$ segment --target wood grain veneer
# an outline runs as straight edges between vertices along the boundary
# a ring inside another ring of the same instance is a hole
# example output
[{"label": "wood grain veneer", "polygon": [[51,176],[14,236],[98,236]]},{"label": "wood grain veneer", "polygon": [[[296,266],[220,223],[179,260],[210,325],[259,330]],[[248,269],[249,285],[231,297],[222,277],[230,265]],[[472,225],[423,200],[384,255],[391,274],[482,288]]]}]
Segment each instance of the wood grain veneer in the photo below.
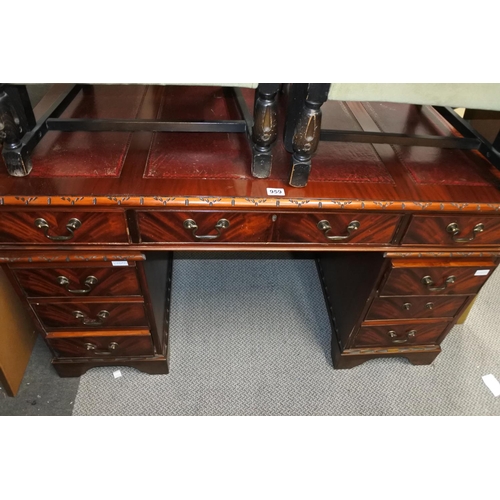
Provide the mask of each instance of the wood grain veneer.
[{"label": "wood grain veneer", "polygon": [[[270,242],[273,225],[272,214],[257,214],[245,212],[189,212],[139,211],[137,215],[140,234],[142,243],[181,242],[197,242],[201,245],[224,242]],[[215,226],[220,219],[226,219],[229,223],[229,228],[220,230],[219,237]],[[185,220],[194,220],[198,227],[195,237],[192,230],[184,228]],[[205,240],[196,238],[196,236],[217,236],[216,239]]]},{"label": "wood grain veneer", "polygon": [[[303,242],[312,243],[327,243],[331,245],[346,244],[390,244],[400,221],[400,216],[393,214],[381,214],[348,212],[339,214],[321,213],[289,214],[281,214],[277,216],[276,231],[276,240],[280,242],[297,243]],[[318,222],[326,220],[331,227],[327,234],[318,228]],[[359,229],[349,234],[347,230],[348,225],[354,221],[359,221]],[[349,236],[344,240],[329,240],[326,236]]]},{"label": "wood grain veneer", "polygon": [[[486,266],[482,265],[466,267],[449,266],[449,267],[440,266],[437,262],[435,267],[415,267],[395,268],[391,269],[386,281],[380,292],[380,296],[391,295],[439,295],[462,294],[473,294],[477,293],[495,267],[494,265]],[[447,279],[452,276],[456,279],[454,282],[449,284],[442,290],[438,290],[434,291],[432,288],[439,288],[444,286]],[[434,284],[430,287],[422,283],[422,279],[426,276],[430,276]],[[482,276],[474,275],[478,270],[483,271],[489,271],[488,275]]]},{"label": "wood grain veneer", "polygon": [[[31,304],[35,312],[48,331],[58,328],[72,328],[87,329],[91,328],[97,330],[119,327],[148,327],[148,322],[143,303],[125,302],[107,302],[102,299],[95,303],[86,301],[78,300],[59,302],[43,302],[39,301]],[[101,321],[98,315],[103,310],[109,312],[109,316]],[[74,312],[79,310],[84,314],[85,318],[76,318]],[[97,322],[94,326],[93,322]]]},{"label": "wood grain veneer", "polygon": [[[390,346],[404,347],[410,345],[435,344],[450,324],[446,322],[432,323],[426,323],[415,321],[401,323],[386,323],[382,325],[373,324],[361,326],[355,337],[351,347]],[[415,332],[415,336],[409,336],[408,332]],[[395,337],[392,337],[388,332],[394,332]]]},{"label": "wood grain veneer", "polygon": [[[125,267],[113,267],[108,265],[104,267],[50,267],[38,268],[34,267],[14,270],[16,276],[28,297],[69,297],[120,296],[141,295],[141,289],[137,277],[135,266]],[[86,286],[85,282],[88,277],[93,277],[97,278],[97,283],[91,287]],[[60,276],[66,277],[69,281],[67,286],[61,285],[58,280]],[[84,291],[90,289],[89,293],[73,293],[67,290]]]},{"label": "wood grain veneer", "polygon": [[[106,211],[94,212],[74,210],[57,211],[39,210],[19,210],[17,211],[2,211],[0,219],[0,243],[25,243],[69,245],[82,242],[89,243],[127,243],[129,239],[124,211]],[[61,241],[54,241],[47,237],[42,229],[35,227],[35,221],[42,217],[49,226],[48,235],[54,237],[67,237],[71,235],[66,226],[73,217],[81,221],[81,226],[74,230],[74,236],[67,240]]]},{"label": "wood grain veneer", "polygon": [[[412,245],[416,244],[425,245],[437,245],[463,247],[491,245],[500,245],[500,218],[478,214],[469,216],[461,215],[435,216],[428,216],[414,215],[411,220],[410,224],[407,231],[402,240],[402,245]],[[447,231],[447,227],[452,223],[456,223],[460,227],[460,231],[453,239],[453,234]],[[479,233],[474,233],[474,227],[479,224],[484,224],[484,230]],[[463,240],[471,237],[471,241],[465,241]],[[461,238],[461,241],[454,241]]]},{"label": "wood grain veneer", "polygon": [[456,297],[452,296],[413,296],[411,297],[379,297],[374,300],[366,317],[367,320],[424,318],[453,318],[468,298],[461,296]]},{"label": "wood grain veneer", "polygon": [[[141,332],[136,332],[132,335],[127,332],[127,334],[109,335],[109,333],[102,335],[97,335],[88,331],[78,335],[66,336],[61,335],[55,336],[49,335],[46,339],[51,348],[61,357],[92,357],[101,358],[123,356],[153,355],[154,351],[151,336],[149,331]],[[93,348],[89,349],[86,344],[91,344]]]}]

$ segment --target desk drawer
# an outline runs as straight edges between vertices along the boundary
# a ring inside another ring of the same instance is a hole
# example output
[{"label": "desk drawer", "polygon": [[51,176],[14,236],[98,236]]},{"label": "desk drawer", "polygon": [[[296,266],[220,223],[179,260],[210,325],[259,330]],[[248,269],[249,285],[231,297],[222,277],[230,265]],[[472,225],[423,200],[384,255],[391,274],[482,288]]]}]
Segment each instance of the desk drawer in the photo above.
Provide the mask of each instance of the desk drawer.
[{"label": "desk drawer", "polygon": [[135,264],[124,267],[101,266],[97,267],[46,267],[33,269],[29,268],[13,268],[14,272],[18,280],[28,297],[62,297],[127,296],[141,296],[141,291],[136,272]]},{"label": "desk drawer", "polygon": [[351,243],[362,244],[386,244],[391,243],[400,220],[400,216],[396,214],[344,213],[334,214],[330,213],[310,213],[306,214],[279,214],[277,222],[277,241],[284,242],[322,243],[337,244],[347,244]]},{"label": "desk drawer", "polygon": [[0,212],[0,243],[9,243],[60,244],[64,245],[76,243],[129,243],[128,230],[124,212],[49,211],[37,210],[20,211],[13,212],[5,211]]},{"label": "desk drawer", "polygon": [[463,306],[468,297],[458,296],[445,296],[441,297],[429,296],[415,297],[379,297],[374,300],[366,317],[367,320],[383,320],[400,319],[423,318],[453,318],[461,307]]},{"label": "desk drawer", "polygon": [[141,242],[162,243],[177,242],[190,243],[194,242],[202,244],[232,242],[265,242],[271,239],[273,223],[272,214],[262,213],[263,214],[234,212],[174,212],[152,211],[139,211],[137,215]]},{"label": "desk drawer", "polygon": [[421,345],[436,344],[441,336],[449,326],[448,322],[431,323],[415,322],[406,322],[402,323],[388,324],[382,325],[378,324],[370,325],[365,325],[360,328],[354,340],[353,347],[371,347],[376,346],[383,347],[394,346]]},{"label": "desk drawer", "polygon": [[32,303],[33,308],[38,317],[48,330],[67,328],[103,329],[107,328],[124,327],[149,327],[143,302],[104,302],[100,301],[88,302],[66,301],[64,302],[42,302]]},{"label": "desk drawer", "polygon": [[59,357],[97,357],[102,358],[124,356],[141,356],[154,354],[154,349],[150,333],[149,331],[124,331],[120,332],[83,332],[79,333],[63,332],[50,334],[46,337],[46,341]]},{"label": "desk drawer", "polygon": [[480,215],[462,216],[428,216],[414,215],[411,220],[410,224],[402,240],[402,245],[428,244],[446,246],[500,245],[500,216],[484,216]]},{"label": "desk drawer", "polygon": [[455,265],[430,267],[423,262],[421,266],[411,267],[392,267],[385,282],[380,291],[379,296],[394,295],[428,295],[473,294],[477,293],[495,268],[494,264],[488,265],[481,264],[475,265],[461,265],[455,262]]}]

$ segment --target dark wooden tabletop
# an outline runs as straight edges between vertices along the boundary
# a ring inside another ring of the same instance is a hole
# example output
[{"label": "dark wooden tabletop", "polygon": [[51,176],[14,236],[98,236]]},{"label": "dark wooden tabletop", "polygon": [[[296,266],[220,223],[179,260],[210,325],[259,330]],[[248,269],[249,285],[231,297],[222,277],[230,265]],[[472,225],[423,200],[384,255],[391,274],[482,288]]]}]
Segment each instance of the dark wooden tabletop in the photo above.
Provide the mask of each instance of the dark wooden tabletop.
[{"label": "dark wooden tabletop", "polygon": [[[316,199],[333,200],[439,202],[468,204],[493,204],[496,211],[500,202],[500,174],[479,152],[421,147],[321,142],[315,157],[308,185],[302,189],[288,186],[291,158],[284,148],[280,137],[274,149],[272,175],[267,179],[255,179],[250,175],[251,153],[244,134],[230,133],[69,132],[48,132],[32,154],[33,170],[29,176],[22,178],[9,177],[5,168],[0,168],[0,203],[8,204],[12,197],[129,197],[172,197],[177,196],[267,199],[267,188],[284,188],[287,199]],[[103,85],[81,92],[62,117],[121,118],[157,118],[176,120],[239,119],[235,104],[220,88],[171,86]],[[446,135],[458,134],[432,108],[390,103],[355,103],[327,102],[323,107],[323,127],[334,129]],[[52,103],[64,86],[55,85],[35,109],[38,116]],[[249,107],[253,107],[253,90],[243,90]],[[280,109],[280,125],[285,121]]]}]

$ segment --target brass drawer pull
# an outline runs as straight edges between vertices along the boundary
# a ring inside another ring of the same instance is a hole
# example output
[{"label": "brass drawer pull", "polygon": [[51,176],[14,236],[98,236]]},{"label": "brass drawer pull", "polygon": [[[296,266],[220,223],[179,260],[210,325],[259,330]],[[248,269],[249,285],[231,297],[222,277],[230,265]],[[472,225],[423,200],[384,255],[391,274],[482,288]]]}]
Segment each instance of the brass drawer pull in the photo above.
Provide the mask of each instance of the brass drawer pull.
[{"label": "brass drawer pull", "polygon": [[424,276],[422,279],[422,283],[426,286],[429,291],[441,291],[445,290],[448,286],[450,284],[451,284],[455,283],[455,279],[457,279],[453,276],[449,276],[445,281],[443,286],[437,287],[430,276]]},{"label": "brass drawer pull", "polygon": [[406,338],[402,338],[398,337],[397,331],[391,330],[388,333],[389,337],[391,338],[391,342],[395,344],[400,344],[410,342],[414,340],[417,334],[416,330],[411,330],[406,333]]},{"label": "brass drawer pull", "polygon": [[[433,302],[429,302],[425,304],[425,307],[430,310],[433,310],[434,308],[434,304]],[[409,310],[411,309],[412,305],[412,304],[408,302],[403,304],[403,308],[408,311]]]},{"label": "brass drawer pull", "polygon": [[69,283],[70,283],[68,278],[64,276],[58,276],[57,279],[58,284],[62,286],[69,292],[75,294],[88,294],[92,289],[98,282],[97,278],[93,276],[89,276],[85,279],[84,286],[87,288],[81,289],[69,289]]},{"label": "brass drawer pull", "polygon": [[74,318],[81,320],[81,323],[86,326],[102,326],[107,318],[109,317],[110,313],[105,310],[101,310],[97,315],[97,319],[92,319],[88,317],[81,311],[78,310],[73,312]]},{"label": "brass drawer pull", "polygon": [[214,235],[197,235],[196,232],[198,230],[198,226],[193,219],[186,219],[183,224],[185,229],[191,230],[193,235],[196,239],[203,240],[212,240],[218,238],[221,234],[222,230],[226,229],[230,226],[230,222],[226,219],[221,219],[216,223],[215,228],[218,234]]},{"label": "brass drawer pull", "polygon": [[323,231],[326,238],[331,241],[339,241],[346,240],[353,236],[354,232],[360,228],[360,222],[355,220],[350,222],[346,229],[348,234],[343,236],[329,236],[328,233],[331,229],[330,223],[326,220],[322,220],[318,222],[317,226],[320,231]]},{"label": "brass drawer pull", "polygon": [[39,229],[43,230],[45,236],[49,239],[55,241],[64,241],[72,239],[74,237],[74,233],[82,224],[80,220],[75,218],[71,218],[66,225],[66,229],[70,234],[66,236],[62,235],[58,236],[52,236],[48,234],[50,227],[46,220],[42,218],[37,218],[34,222],[35,227]]},{"label": "brass drawer pull", "polygon": [[95,344],[89,343],[84,343],[84,347],[85,347],[87,351],[92,351],[93,354],[98,355],[109,355],[113,353],[119,346],[117,342],[111,342],[108,346],[108,351],[101,350],[97,350],[97,346]]},{"label": "brass drawer pull", "polygon": [[475,239],[476,235],[484,231],[484,223],[479,223],[474,227],[472,236],[470,237],[457,238],[457,237],[461,230],[457,223],[453,222],[448,225],[446,229],[448,233],[451,233],[453,241],[457,243],[464,243],[469,242]]}]

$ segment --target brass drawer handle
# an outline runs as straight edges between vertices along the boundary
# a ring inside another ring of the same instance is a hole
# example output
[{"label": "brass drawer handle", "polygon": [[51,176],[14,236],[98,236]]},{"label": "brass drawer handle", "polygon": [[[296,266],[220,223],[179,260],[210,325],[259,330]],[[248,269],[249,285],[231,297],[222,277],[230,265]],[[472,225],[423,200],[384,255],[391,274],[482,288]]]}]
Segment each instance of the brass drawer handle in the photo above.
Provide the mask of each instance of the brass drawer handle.
[{"label": "brass drawer handle", "polygon": [[74,233],[82,224],[80,220],[76,218],[71,218],[66,225],[66,229],[70,234],[66,236],[62,235],[58,236],[52,236],[48,234],[50,227],[46,220],[42,218],[37,218],[34,222],[35,227],[39,229],[43,230],[45,236],[49,239],[55,241],[64,241],[72,239],[74,237]]},{"label": "brass drawer handle", "polygon": [[479,223],[474,227],[472,236],[470,237],[457,238],[457,236],[461,230],[457,223],[453,222],[448,225],[446,229],[448,233],[451,233],[453,241],[457,243],[464,243],[469,242],[475,239],[476,235],[483,232],[485,228],[483,223]]},{"label": "brass drawer handle", "polygon": [[360,225],[359,221],[354,220],[350,222],[346,229],[348,234],[343,236],[329,236],[328,233],[331,229],[330,223],[326,220],[322,220],[318,222],[317,226],[320,231],[323,231],[326,238],[331,241],[339,241],[346,240],[353,236],[353,233],[359,229]]},{"label": "brass drawer handle", "polygon": [[404,338],[398,337],[397,331],[391,330],[388,333],[389,337],[391,338],[391,342],[395,344],[401,344],[413,341],[415,339],[417,332],[416,330],[411,330],[406,333],[406,338]]},{"label": "brass drawer handle", "polygon": [[[425,307],[430,310],[433,310],[434,308],[434,304],[433,302],[429,302],[425,304]],[[409,310],[411,309],[412,305],[412,304],[408,302],[403,304],[403,308],[408,311]]]},{"label": "brass drawer handle", "polygon": [[93,354],[98,355],[109,355],[113,353],[119,346],[120,345],[116,342],[111,342],[108,346],[108,351],[101,350],[97,350],[97,346],[95,344],[89,343],[84,343],[84,347],[85,347],[87,351],[92,351]]},{"label": "brass drawer handle", "polygon": [[81,320],[81,323],[86,326],[102,326],[111,313],[105,310],[101,310],[97,315],[97,319],[92,319],[87,316],[81,311],[78,310],[73,312],[74,318]]},{"label": "brass drawer handle", "polygon": [[455,283],[455,279],[457,279],[453,276],[449,276],[445,281],[443,285],[439,287],[433,285],[435,285],[435,284],[430,276],[424,276],[421,281],[426,286],[429,291],[442,291],[444,290],[449,286],[447,285]]},{"label": "brass drawer handle", "polygon": [[185,229],[191,230],[193,235],[196,239],[203,240],[212,240],[218,238],[221,234],[222,230],[226,229],[230,226],[230,222],[226,219],[220,219],[216,224],[214,228],[216,229],[217,233],[216,235],[197,235],[196,232],[198,230],[198,226],[193,219],[186,219],[183,224]]},{"label": "brass drawer handle", "polygon": [[75,294],[88,294],[92,289],[98,282],[98,279],[94,276],[89,276],[85,279],[84,286],[87,288],[81,289],[69,289],[69,283],[70,283],[68,278],[64,276],[58,276],[57,279],[58,284],[62,286],[69,292]]}]

